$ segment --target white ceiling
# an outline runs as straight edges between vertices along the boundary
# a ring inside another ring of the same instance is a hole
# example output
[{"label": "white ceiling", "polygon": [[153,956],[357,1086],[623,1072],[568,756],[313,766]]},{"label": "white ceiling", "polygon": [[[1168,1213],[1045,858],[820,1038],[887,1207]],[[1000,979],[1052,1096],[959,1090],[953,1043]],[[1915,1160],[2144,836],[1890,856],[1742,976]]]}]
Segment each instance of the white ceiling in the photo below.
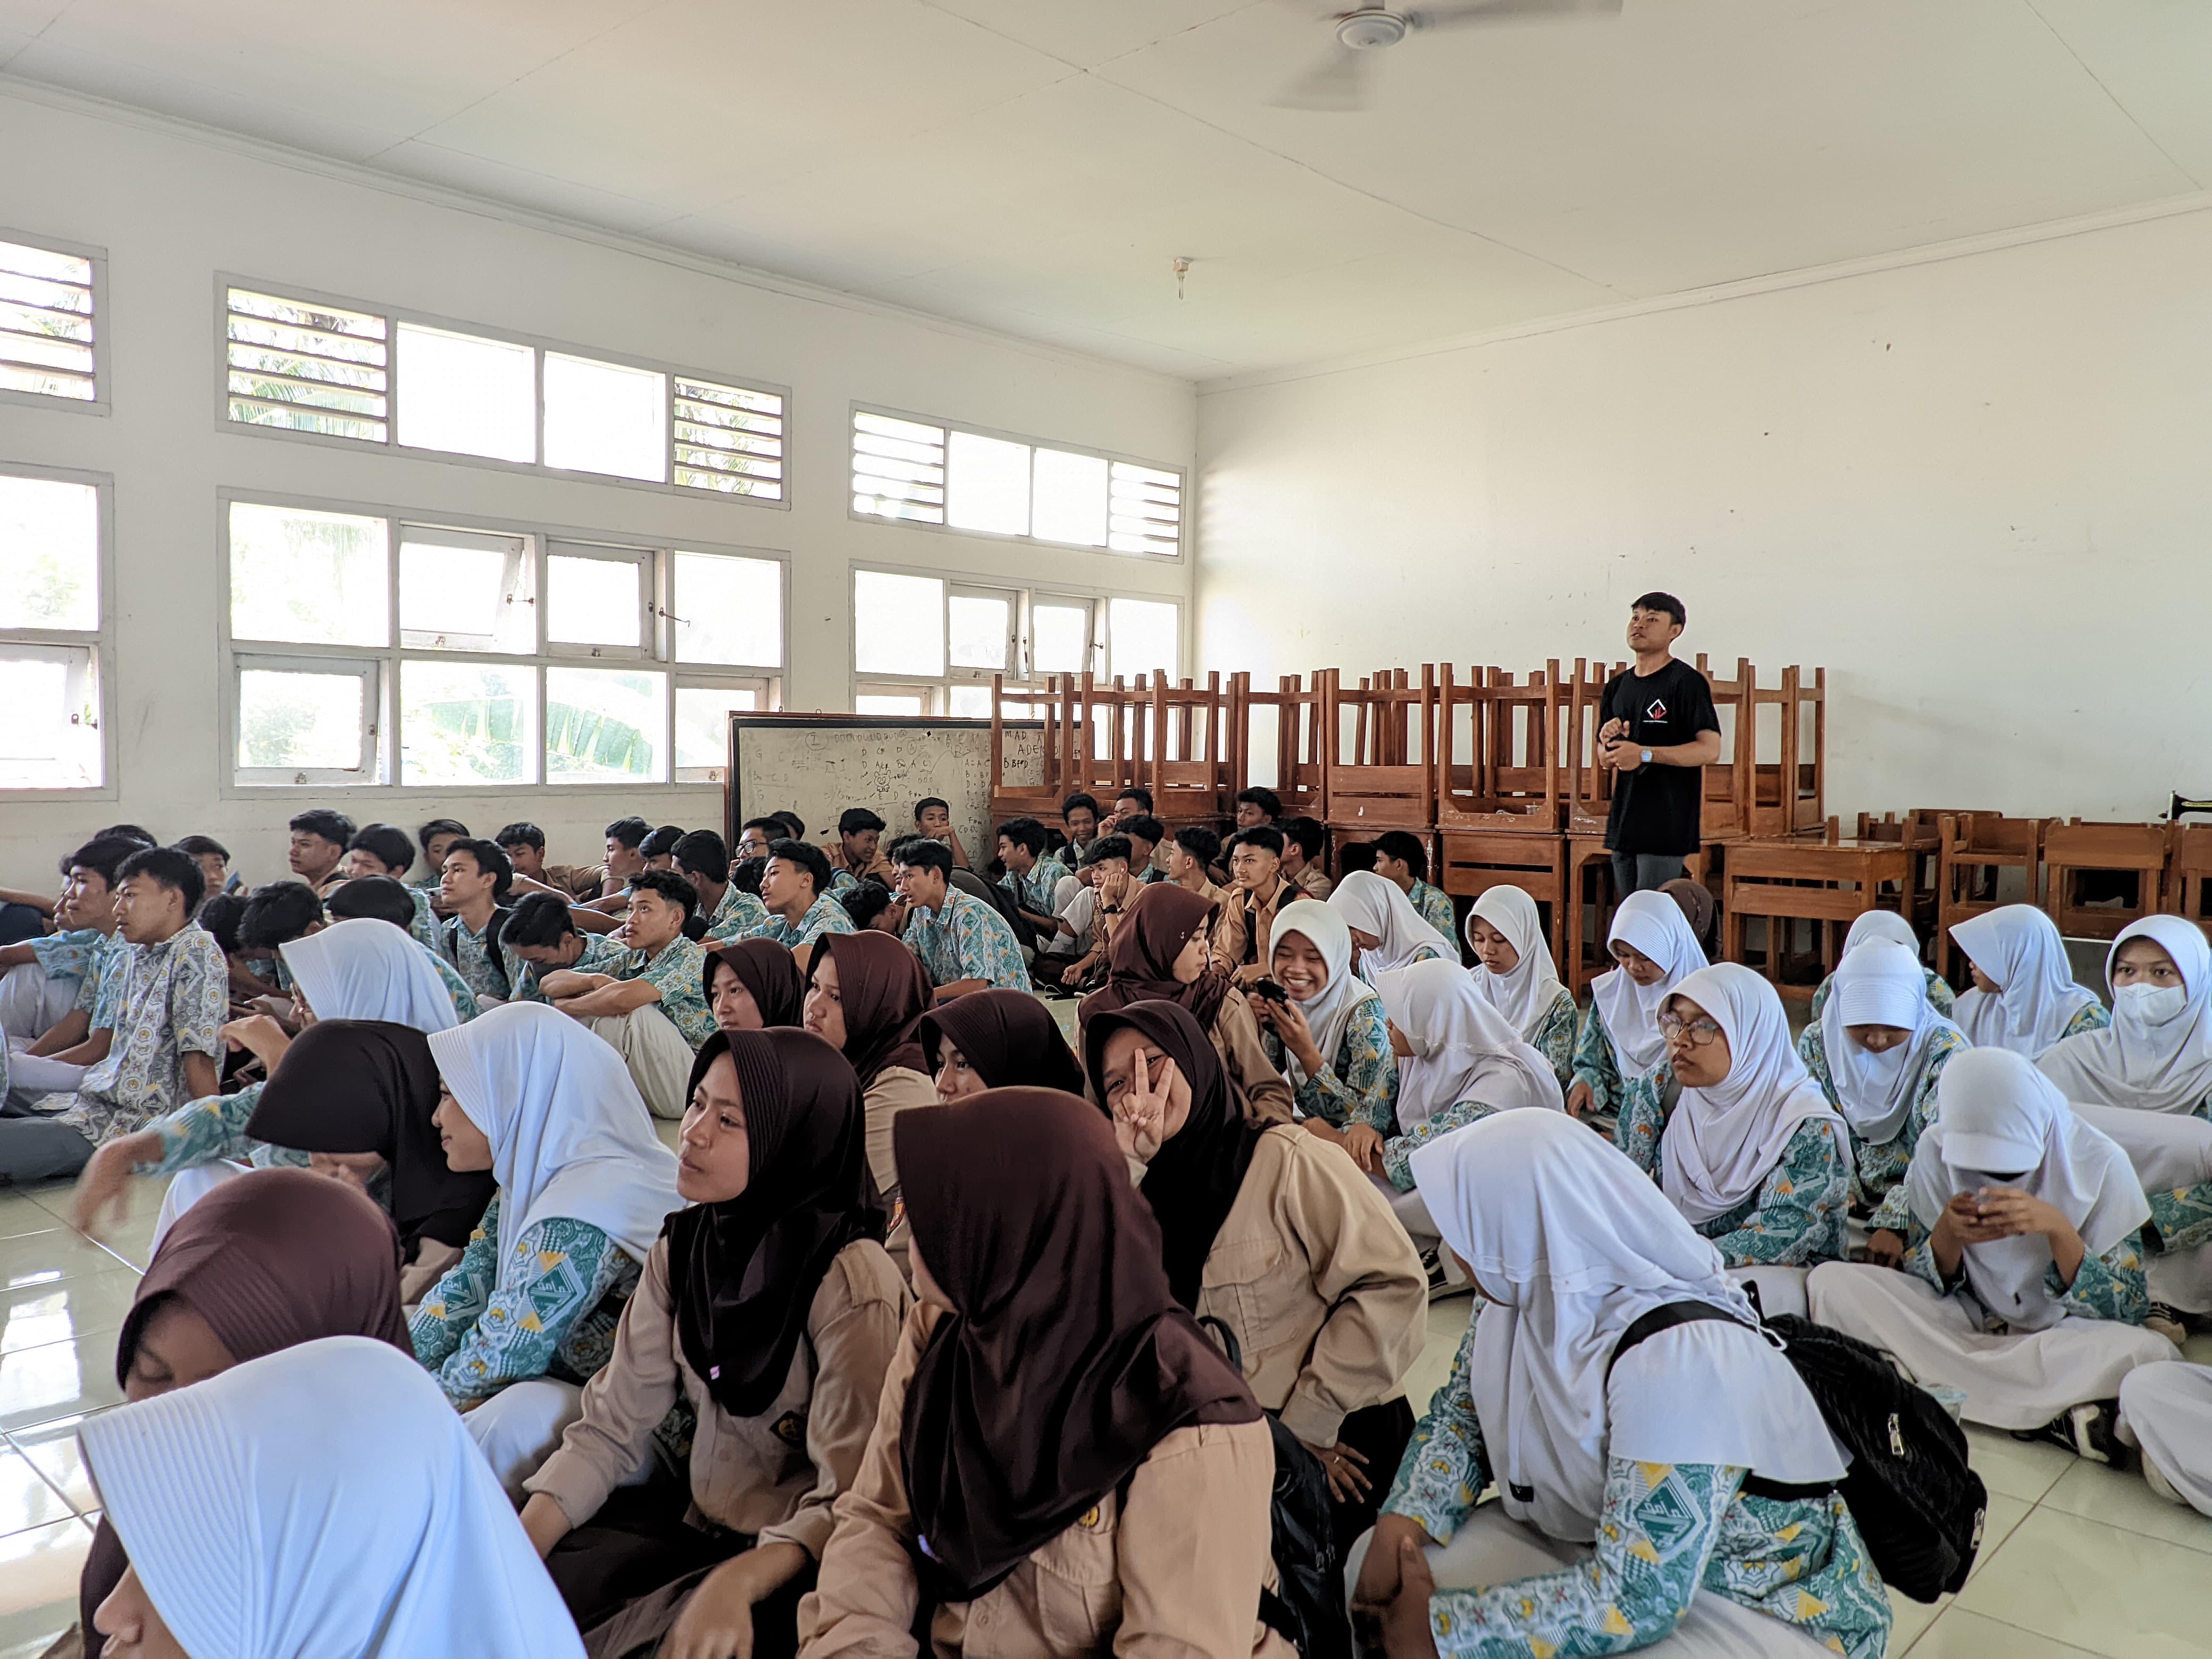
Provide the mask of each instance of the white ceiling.
[{"label": "white ceiling", "polygon": [[[1488,328],[2192,193],[2212,182],[2212,6],[2203,0],[1627,0],[1621,15],[1417,34],[1374,63],[1372,112],[1331,115],[1272,102],[1332,45],[1320,0],[403,0],[343,8],[280,0],[0,0],[0,70],[1018,334],[1200,379]],[[1178,254],[1194,261],[1180,301],[1170,265]]]}]

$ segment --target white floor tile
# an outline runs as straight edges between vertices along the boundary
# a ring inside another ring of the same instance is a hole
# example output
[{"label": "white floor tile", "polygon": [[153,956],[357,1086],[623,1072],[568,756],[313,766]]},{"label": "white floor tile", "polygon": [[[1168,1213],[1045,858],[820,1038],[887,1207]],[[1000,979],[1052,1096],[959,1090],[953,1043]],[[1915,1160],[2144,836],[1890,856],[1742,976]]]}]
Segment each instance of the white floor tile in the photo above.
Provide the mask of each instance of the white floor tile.
[{"label": "white floor tile", "polygon": [[[2171,1504],[2151,1491],[2139,1472],[2122,1473],[2090,1461],[2078,1461],[2075,1468],[2067,1472],[2044,1498],[2041,1506],[2212,1554],[2212,1522],[2192,1509]],[[2201,1570],[2212,1576],[2212,1563],[2205,1563]]]},{"label": "white floor tile", "polygon": [[2055,1510],[2045,1504],[2029,1516],[1958,1597],[1958,1607],[2051,1640],[2112,1656],[2212,1654],[2212,1626],[2207,1623],[2206,1560],[2202,1553]]},{"label": "white floor tile", "polygon": [[[2075,1647],[2014,1627],[1961,1607],[1949,1607],[1909,1650],[1913,1659],[2093,1659],[2096,1650]],[[1904,1651],[1893,1644],[1891,1653],[1893,1657]]]}]

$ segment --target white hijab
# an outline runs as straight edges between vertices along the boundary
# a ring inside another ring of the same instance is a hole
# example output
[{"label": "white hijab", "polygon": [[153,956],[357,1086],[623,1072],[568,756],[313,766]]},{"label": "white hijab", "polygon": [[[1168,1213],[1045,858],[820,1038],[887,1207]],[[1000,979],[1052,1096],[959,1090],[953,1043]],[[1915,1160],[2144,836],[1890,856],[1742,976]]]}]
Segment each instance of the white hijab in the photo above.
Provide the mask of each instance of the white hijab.
[{"label": "white hijab", "polygon": [[[1763,975],[1740,964],[1724,963],[1701,969],[1676,986],[1673,994],[1698,1006],[1720,1026],[1731,1054],[1730,1068],[1720,1083],[1705,1088],[1685,1087],[1662,1138],[1662,1185],[1667,1195],[1692,1224],[1708,1222],[1733,1210],[1756,1194],[1802,1123],[1824,1117],[1844,1127],[1838,1115],[1810,1075],[1790,1040],[1787,1017],[1777,992]],[[1848,1133],[1838,1133],[1839,1153],[1849,1158]]]},{"label": "white hijab", "polygon": [[2148,939],[2171,957],[2185,983],[2180,1006],[2162,1018],[2138,1005],[2136,988],[2114,991],[2112,1025],[2063,1040],[2040,1055],[2038,1064],[2069,1101],[2191,1115],[2212,1088],[2212,951],[2198,925],[2180,916],[2159,915],[2136,921],[2118,936],[2107,957],[2107,981],[2121,947],[2132,939]]},{"label": "white hijab", "polygon": [[106,1511],[155,1610],[187,1652],[235,1659],[411,1659],[431,1654],[468,1654],[475,1659],[582,1659],[577,1629],[491,1469],[428,1371],[385,1341],[346,1335],[304,1343],[240,1364],[205,1382],[84,1419],[79,1438]]},{"label": "white hijab", "polygon": [[1847,957],[1856,946],[1876,939],[1905,945],[1917,959],[1921,946],[1918,937],[1909,921],[1897,912],[1880,909],[1863,913],[1849,927],[1843,947],[1843,957]]},{"label": "white hijab", "polygon": [[2074,981],[2061,936],[2048,915],[2034,906],[2016,903],[1961,921],[1950,929],[1953,939],[1984,975],[2002,987],[1996,995],[1970,988],[1956,999],[1953,1018],[1976,1047],[2002,1047],[2033,1060],[2059,1039],[2082,1008],[2097,1001],[2094,993]]},{"label": "white hijab", "polygon": [[[1942,1033],[1958,1030],[1927,1001],[1925,974],[1914,951],[1881,935],[1846,951],[1834,975],[1821,1017],[1822,1040],[1835,1100],[1854,1135],[1875,1146],[1896,1139],[1919,1092],[1933,1047]],[[1881,1054],[1871,1053],[1850,1037],[1848,1027],[1863,1024],[1893,1026],[1912,1033],[1907,1041]]]},{"label": "white hijab", "polygon": [[1653,1076],[1665,1060],[1667,1049],[1655,1023],[1667,999],[1685,978],[1705,967],[1705,956],[1681,909],[1671,897],[1650,890],[1628,895],[1615,912],[1607,941],[1625,943],[1663,969],[1662,979],[1648,988],[1639,986],[1620,967],[1595,977],[1591,982],[1592,1000],[1602,1018],[1620,1075],[1630,1080]]},{"label": "white hijab", "polygon": [[404,930],[381,920],[363,917],[343,921],[279,947],[283,959],[318,1020],[349,1019],[394,1023],[431,1034],[453,1028],[460,1023],[450,994],[425,952]]},{"label": "white hijab", "polygon": [[1534,1107],[1564,1112],[1564,1098],[1555,1073],[1541,1053],[1520,1039],[1503,1018],[1480,994],[1471,976],[1453,962],[1426,961],[1382,975],[1381,996],[1389,1019],[1407,1038],[1414,1054],[1400,1059],[1396,1115],[1401,1132],[1411,1132],[1455,1104],[1473,1099],[1500,1109]]},{"label": "white hijab", "polygon": [[1378,983],[1380,974],[1411,964],[1421,946],[1430,946],[1449,962],[1457,962],[1453,943],[1420,917],[1404,892],[1387,879],[1370,871],[1354,871],[1338,880],[1328,902],[1349,926],[1377,939],[1376,947],[1362,951],[1358,972],[1371,984]]},{"label": "white hijab", "polygon": [[[561,1216],[592,1224],[641,1263],[669,1215],[684,1204],[676,1189],[676,1159],[654,1133],[650,1115],[619,1054],[578,1021],[544,1004],[510,1001],[467,1024],[431,1036],[429,1044],[444,1085],[492,1146],[503,1240],[510,1243],[540,1220]],[[502,1275],[514,1253],[501,1251]]]},{"label": "white hijab", "polygon": [[[1939,1082],[1939,1117],[1921,1135],[1907,1176],[1907,1194],[1915,1218],[1930,1230],[1953,1196],[1986,1186],[2016,1187],[2059,1209],[2081,1234],[2088,1255],[2100,1256],[2148,1218],[2149,1210],[2136,1171],[2120,1146],[2077,1117],[2059,1090],[2023,1057],[2002,1048],[1977,1049],[1954,1056]],[[1966,1246],[1964,1253],[1966,1278],[1976,1298],[1993,1314],[2021,1328],[2038,1331],[2056,1323],[2063,1313],[2044,1284],[2053,1257],[2046,1237],[2033,1235]]]},{"label": "white hijab", "polygon": [[[1752,1328],[1757,1317],[1711,1244],[1698,1237],[1629,1159],[1564,1115],[1515,1111],[1485,1120],[1423,1146],[1411,1158],[1415,1179],[1445,1242],[1466,1263],[1492,1304],[1479,1306],[1468,1382],[1506,1513],[1568,1543],[1592,1542],[1603,1503],[1608,1456],[1651,1462],[1730,1464],[1790,1485],[1839,1480],[1846,1466],[1816,1406],[1787,1359]],[[1630,1370],[1641,1348],[1624,1359],[1620,1377],[1664,1378],[1664,1385],[1607,1389],[1608,1362],[1628,1326],[1655,1306],[1680,1301],[1703,1302],[1744,1323],[1693,1322],[1651,1339],[1648,1365]]]},{"label": "white hijab", "polygon": [[[1295,933],[1307,939],[1322,957],[1328,970],[1328,981],[1320,994],[1297,1005],[1307,1022],[1324,1064],[1333,1066],[1346,1027],[1356,1009],[1376,995],[1373,989],[1352,972],[1352,942],[1344,918],[1325,902],[1300,898],[1282,907],[1273,919],[1268,941],[1269,957],[1285,936]],[[1285,1072],[1294,1089],[1306,1079],[1304,1069],[1285,1049]]]},{"label": "white hijab", "polygon": [[1514,969],[1504,975],[1494,974],[1479,963],[1469,970],[1480,992],[1523,1039],[1533,1042],[1562,992],[1534,899],[1521,888],[1502,885],[1487,890],[1474,901],[1467,922],[1469,947],[1473,948],[1472,925],[1477,917],[1506,938],[1519,957]]}]

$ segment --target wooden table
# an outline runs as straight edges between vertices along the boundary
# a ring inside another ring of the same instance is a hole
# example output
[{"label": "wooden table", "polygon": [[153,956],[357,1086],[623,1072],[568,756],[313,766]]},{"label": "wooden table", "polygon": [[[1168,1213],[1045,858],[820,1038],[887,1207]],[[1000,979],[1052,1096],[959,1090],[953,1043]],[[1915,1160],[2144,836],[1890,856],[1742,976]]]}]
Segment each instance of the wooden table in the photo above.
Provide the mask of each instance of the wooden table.
[{"label": "wooden table", "polygon": [[[1916,842],[1748,839],[1728,844],[1723,897],[1724,959],[1741,963],[1745,962],[1747,923],[1752,916],[1765,917],[1769,925],[1764,973],[1784,998],[1809,999],[1814,986],[1784,984],[1780,978],[1783,927],[1796,919],[1846,927],[1864,913],[1898,906],[1884,902],[1881,887],[1893,884],[1904,905],[1910,906],[1916,868],[1926,848]],[[1837,935],[1825,927],[1819,933],[1823,976],[1834,970]]]}]

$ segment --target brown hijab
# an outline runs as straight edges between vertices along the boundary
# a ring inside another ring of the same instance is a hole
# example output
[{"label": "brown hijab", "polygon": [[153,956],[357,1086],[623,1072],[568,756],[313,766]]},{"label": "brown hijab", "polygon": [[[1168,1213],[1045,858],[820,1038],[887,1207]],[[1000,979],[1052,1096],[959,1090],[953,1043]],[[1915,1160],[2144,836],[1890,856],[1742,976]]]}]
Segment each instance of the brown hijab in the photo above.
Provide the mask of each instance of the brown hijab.
[{"label": "brown hijab", "polygon": [[[118,1337],[115,1369],[118,1385],[127,1381],[145,1325],[162,1302],[175,1297],[201,1317],[239,1364],[325,1336],[356,1335],[381,1340],[414,1356],[398,1298],[399,1243],[391,1221],[372,1200],[334,1180],[299,1169],[256,1170],[216,1188],[178,1219],[151,1260]],[[80,1579],[81,1620],[86,1656],[96,1659],[106,1642],[93,1626],[93,1615],[130,1565],[118,1537],[103,1516]]]},{"label": "brown hijab", "polygon": [[702,987],[711,1008],[717,966],[726,963],[752,996],[767,1028],[795,1027],[802,1024],[805,984],[790,949],[768,939],[748,939],[712,947],[704,953]]},{"label": "brown hijab", "polygon": [[1192,937],[1205,931],[1218,908],[1215,902],[1178,885],[1165,882],[1145,885],[1127,908],[1109,950],[1108,983],[1083,1000],[1079,1012],[1085,1025],[1099,1015],[1140,1000],[1166,1000],[1184,1006],[1209,1034],[1231,986],[1208,967],[1193,984],[1184,985],[1174,978],[1174,963]]},{"label": "brown hijab", "polygon": [[957,998],[925,1015],[917,1025],[917,1037],[933,1073],[939,1067],[945,1043],[957,1049],[990,1087],[1034,1085],[1080,1096],[1084,1075],[1056,1022],[1037,998],[1020,990],[991,989]]},{"label": "brown hijab", "polygon": [[1672,899],[1682,911],[1701,949],[1711,952],[1717,908],[1717,900],[1709,888],[1686,878],[1679,878],[1662,884],[1660,890]]},{"label": "brown hijab", "polygon": [[928,1009],[934,992],[919,958],[901,939],[880,932],[865,932],[851,934],[824,934],[816,941],[805,981],[811,988],[820,962],[835,957],[846,1032],[844,1052],[865,1091],[886,1068],[902,1067],[926,1073],[927,1063],[912,1032],[915,1020]]},{"label": "brown hijab", "polygon": [[954,1311],[939,1318],[920,1357],[903,1407],[900,1452],[929,1587],[943,1600],[973,1601],[1121,1485],[1164,1436],[1188,1424],[1256,1422],[1261,1414],[1248,1388],[1169,1291],[1152,1214],[1139,1200],[1107,1122],[1083,1101],[1053,1091],[1004,1087],[894,1120],[895,1148],[916,1255]]}]

